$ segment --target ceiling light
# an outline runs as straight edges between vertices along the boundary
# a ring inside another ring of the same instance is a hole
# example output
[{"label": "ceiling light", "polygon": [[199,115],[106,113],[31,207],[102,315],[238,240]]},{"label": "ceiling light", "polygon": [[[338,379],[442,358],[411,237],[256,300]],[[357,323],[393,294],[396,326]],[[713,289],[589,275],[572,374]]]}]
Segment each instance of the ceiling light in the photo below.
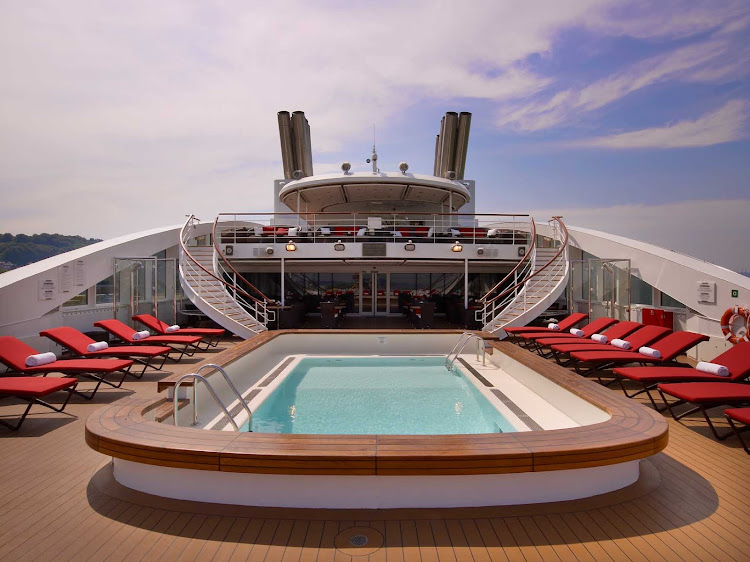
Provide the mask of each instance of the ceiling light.
[{"label": "ceiling light", "polygon": [[404,245],[404,249],[407,251],[414,251],[415,249],[415,245],[412,240],[408,240],[406,244]]},{"label": "ceiling light", "polygon": [[293,252],[297,250],[297,246],[291,239],[285,246],[286,251],[291,252]]},{"label": "ceiling light", "polygon": [[334,245],[334,250],[337,251],[343,251],[345,248],[345,246],[340,239]]},{"label": "ceiling light", "polygon": [[462,252],[463,248],[462,244],[457,240],[452,247],[452,251],[455,252]]}]

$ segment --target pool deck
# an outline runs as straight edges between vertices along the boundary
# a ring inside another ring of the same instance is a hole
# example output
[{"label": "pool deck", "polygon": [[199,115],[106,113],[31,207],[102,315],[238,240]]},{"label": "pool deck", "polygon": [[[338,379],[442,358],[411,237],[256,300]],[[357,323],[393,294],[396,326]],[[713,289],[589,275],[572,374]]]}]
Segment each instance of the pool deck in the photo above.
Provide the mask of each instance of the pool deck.
[{"label": "pool deck", "polygon": [[[13,433],[1,427],[0,558],[4,560],[126,559],[131,560],[365,560],[519,560],[750,560],[750,458],[732,437],[722,444],[712,439],[701,417],[688,417],[680,423],[668,419],[670,438],[665,450],[643,462],[640,482],[621,491],[585,500],[530,506],[462,509],[351,511],[300,510],[225,506],[163,499],[126,490],[111,479],[110,459],[89,448],[83,439],[86,418],[107,404],[128,396],[142,401],[158,397],[156,382],[165,375],[158,372],[124,384],[121,390],[102,390],[92,403],[74,399],[68,407],[69,416],[35,407],[20,432]],[[197,363],[216,356],[207,351],[172,368],[174,375],[192,371]],[[0,405],[0,416],[14,415],[22,406],[3,401]],[[368,544],[355,548],[347,542],[350,535],[368,537]],[[232,350],[236,343],[226,340],[219,347]]]}]

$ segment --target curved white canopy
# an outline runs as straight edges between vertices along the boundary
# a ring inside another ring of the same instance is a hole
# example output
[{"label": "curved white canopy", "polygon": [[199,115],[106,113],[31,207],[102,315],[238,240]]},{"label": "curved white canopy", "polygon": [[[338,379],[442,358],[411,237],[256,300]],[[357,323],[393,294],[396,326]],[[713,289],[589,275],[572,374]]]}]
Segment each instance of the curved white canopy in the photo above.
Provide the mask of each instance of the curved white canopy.
[{"label": "curved white canopy", "polygon": [[389,173],[358,172],[347,174],[332,174],[307,177],[287,183],[279,193],[280,200],[295,212],[388,212],[394,209],[401,211],[448,212],[456,211],[470,200],[469,190],[462,182],[424,175]]}]

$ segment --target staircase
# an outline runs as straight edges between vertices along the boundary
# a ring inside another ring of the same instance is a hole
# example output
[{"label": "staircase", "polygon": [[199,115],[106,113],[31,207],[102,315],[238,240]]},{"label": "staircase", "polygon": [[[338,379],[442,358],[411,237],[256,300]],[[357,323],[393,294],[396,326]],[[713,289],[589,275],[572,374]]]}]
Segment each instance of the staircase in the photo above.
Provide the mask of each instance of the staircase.
[{"label": "staircase", "polygon": [[482,321],[484,331],[497,332],[506,327],[526,325],[548,309],[564,291],[568,281],[569,270],[567,240],[567,230],[560,219],[554,218],[554,229],[555,247],[543,248],[535,245],[529,258],[529,263],[525,270],[527,274],[512,287],[490,298],[486,295],[484,301],[486,306],[479,312],[477,320]]},{"label": "staircase", "polygon": [[179,266],[180,280],[185,294],[196,307],[213,321],[242,338],[247,339],[267,329],[266,324],[273,319],[273,311],[267,310],[267,302],[253,297],[226,280],[224,270],[218,267],[213,246],[187,246],[196,220],[192,215],[185,224],[181,232],[181,242]]}]

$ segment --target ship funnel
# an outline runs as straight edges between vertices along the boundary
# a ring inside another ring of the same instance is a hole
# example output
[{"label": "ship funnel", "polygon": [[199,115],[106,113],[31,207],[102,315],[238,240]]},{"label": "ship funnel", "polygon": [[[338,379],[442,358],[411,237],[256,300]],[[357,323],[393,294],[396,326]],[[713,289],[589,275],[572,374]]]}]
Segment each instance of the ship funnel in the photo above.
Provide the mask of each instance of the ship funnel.
[{"label": "ship funnel", "polygon": [[301,177],[312,176],[313,172],[310,129],[309,124],[302,111],[294,111],[291,116],[288,111],[280,111],[278,115],[279,130],[280,134],[282,158],[285,179],[300,179]]},{"label": "ship funnel", "polygon": [[454,112],[447,112],[441,121],[441,130],[436,139],[434,171],[435,176],[451,179],[463,179],[464,175],[471,118],[471,113],[463,112],[459,115]]},{"label": "ship funnel", "polygon": [[464,179],[465,168],[468,148],[469,135],[471,122],[471,113],[467,112],[461,112],[459,116],[456,142],[455,163],[454,169],[456,173],[456,179],[460,180]]},{"label": "ship funnel", "polygon": [[291,179],[295,169],[291,125],[291,120],[289,112],[285,111],[281,111],[277,113],[281,145],[282,162],[283,166],[285,179]]}]

